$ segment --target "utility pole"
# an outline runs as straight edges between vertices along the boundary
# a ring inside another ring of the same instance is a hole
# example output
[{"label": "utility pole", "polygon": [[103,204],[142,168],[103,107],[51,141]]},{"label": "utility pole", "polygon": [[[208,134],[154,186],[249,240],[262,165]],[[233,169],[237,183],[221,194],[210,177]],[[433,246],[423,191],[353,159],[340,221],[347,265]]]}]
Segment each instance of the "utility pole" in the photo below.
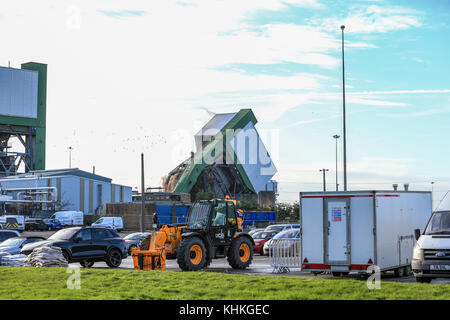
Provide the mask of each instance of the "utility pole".
[{"label": "utility pole", "polygon": [[338,191],[338,185],[339,187],[338,180],[338,143],[337,143],[340,136],[338,135],[334,135],[333,138],[335,139],[336,143],[336,158],[335,171],[336,179],[335,177],[336,183],[336,191]]},{"label": "utility pole", "polygon": [[325,175],[326,171],[329,171],[329,169],[327,169],[324,168],[319,170],[321,172],[323,172],[323,191],[326,192],[326,179]]},{"label": "utility pole", "polygon": [[145,154],[141,153],[141,209],[140,228],[140,232],[145,232],[144,220],[145,208],[145,190],[144,171],[144,155]]},{"label": "utility pole", "polygon": [[345,26],[341,24],[342,36],[342,79],[343,87],[342,85],[343,93],[343,169],[344,187],[344,191],[347,191],[347,169],[346,148],[346,115],[345,94],[345,84],[344,51],[344,32]]},{"label": "utility pole", "polygon": [[72,145],[71,147],[70,145],[67,149],[69,150],[69,168],[71,168],[71,152],[73,149]]}]

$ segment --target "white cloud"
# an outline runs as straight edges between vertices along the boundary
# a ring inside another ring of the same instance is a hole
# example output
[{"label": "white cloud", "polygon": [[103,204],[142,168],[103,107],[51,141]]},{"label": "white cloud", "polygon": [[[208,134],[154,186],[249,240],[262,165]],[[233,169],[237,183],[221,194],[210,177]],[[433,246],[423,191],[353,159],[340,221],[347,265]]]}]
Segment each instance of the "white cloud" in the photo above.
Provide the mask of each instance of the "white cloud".
[{"label": "white cloud", "polygon": [[446,113],[450,112],[450,107],[447,107],[443,108],[433,108],[425,109],[421,111],[417,111],[404,113],[396,113],[382,114],[382,116],[389,118],[412,118],[423,117],[437,114]]},{"label": "white cloud", "polygon": [[315,25],[319,25],[326,30],[336,30],[342,25],[346,25],[345,32],[348,33],[384,33],[393,31],[409,29],[415,27],[419,27],[423,24],[420,16],[420,12],[412,9],[396,6],[385,6],[371,5],[369,6],[354,6],[350,11],[346,17],[335,17],[320,19],[312,19],[311,23]]},{"label": "white cloud", "polygon": [[[361,183],[378,183],[381,181],[388,184],[404,180],[406,182],[406,176],[409,181],[425,180],[423,177],[414,175],[411,168],[414,163],[414,159],[407,158],[371,157],[365,157],[358,161],[348,161],[347,168],[348,177],[352,179],[352,183],[356,184]],[[334,178],[335,161],[320,161],[308,164],[307,162],[294,164],[282,163],[278,164],[277,180],[281,183],[318,184],[322,183],[322,176],[319,171],[319,168],[329,168],[330,170],[327,175]],[[339,162],[339,170],[342,170],[342,164]]]},{"label": "white cloud", "polygon": [[347,100],[348,103],[364,105],[376,106],[387,107],[400,107],[407,106],[407,104],[402,102],[396,102],[380,100],[362,98],[354,97],[355,96],[350,96]]},{"label": "white cloud", "polygon": [[[289,5],[320,9],[324,6],[314,0],[214,1],[210,0],[192,1],[108,1],[104,0],[79,2],[79,25],[71,28],[67,23],[77,11],[70,11],[74,1],[58,0],[6,2],[1,3],[0,29],[7,30],[2,37],[4,50],[0,50],[0,63],[5,66],[10,59],[16,68],[21,62],[32,61],[48,63],[47,128],[47,168],[65,168],[68,162],[67,145],[73,145],[73,165],[89,171],[95,164],[97,173],[112,177],[118,182],[133,186],[139,183],[139,156],[142,151],[146,153],[148,185],[159,185],[159,178],[179,163],[169,157],[175,147],[185,148],[179,153],[188,155],[192,146],[173,138],[175,131],[187,141],[209,117],[200,107],[206,107],[219,112],[232,112],[244,108],[252,108],[260,122],[268,122],[278,119],[290,110],[306,105],[322,103],[324,99],[340,100],[339,93],[323,93],[331,79],[312,72],[282,76],[257,74],[253,75],[221,70],[221,66],[239,63],[260,64],[276,64],[282,62],[292,62],[326,69],[336,68],[340,62],[335,56],[340,44],[338,39],[320,26],[287,24],[247,25],[244,19],[257,10],[285,10]],[[363,92],[353,98],[360,104],[383,106],[400,106],[401,102],[384,101],[370,97],[381,92]],[[403,15],[414,17],[414,12],[389,12],[397,24],[414,26],[413,21],[403,21],[394,17]],[[387,14],[371,8],[376,29]],[[374,48],[371,43],[349,42],[345,45],[350,48]],[[321,119],[301,119],[295,126]],[[358,23],[372,22],[362,19]],[[356,93],[348,93],[349,98]]]},{"label": "white cloud", "polygon": [[[45,1],[3,2],[1,6],[0,29],[13,31],[4,34],[3,43],[9,49],[0,51],[0,63],[6,66],[10,59],[13,67],[19,67],[20,63],[30,61],[48,63],[47,112],[47,168],[67,167],[68,161],[67,146],[74,146],[72,165],[89,171],[95,164],[97,173],[113,177],[117,182],[133,185],[139,181],[139,155],[142,150],[147,154],[146,160],[152,169],[147,171],[148,184],[158,185],[160,177],[177,165],[174,160],[155,155],[170,155],[181,143],[171,138],[175,128],[191,139],[194,130],[205,120],[205,112],[198,109],[202,106],[215,107],[235,111],[242,107],[253,107],[260,121],[269,121],[280,117],[288,110],[308,101],[308,97],[295,97],[277,92],[319,90],[327,79],[319,74],[300,73],[289,76],[255,75],[218,71],[220,66],[236,63],[257,63],[270,64],[288,61],[332,68],[339,62],[330,54],[338,45],[333,37],[312,27],[291,25],[248,26],[243,19],[251,12],[259,9],[282,10],[289,5],[320,9],[321,5],[315,0],[296,1],[266,0],[256,2],[228,1],[195,1],[186,6],[177,1],[110,1],[80,2],[49,0]],[[230,93],[229,97],[218,101],[217,94]],[[187,156],[191,146],[185,146]]]},{"label": "white cloud", "polygon": [[384,95],[391,94],[395,95],[414,94],[427,94],[446,93],[450,93],[450,89],[419,89],[415,90],[402,90],[380,91],[368,91],[354,92],[350,92],[347,94],[352,95]]}]

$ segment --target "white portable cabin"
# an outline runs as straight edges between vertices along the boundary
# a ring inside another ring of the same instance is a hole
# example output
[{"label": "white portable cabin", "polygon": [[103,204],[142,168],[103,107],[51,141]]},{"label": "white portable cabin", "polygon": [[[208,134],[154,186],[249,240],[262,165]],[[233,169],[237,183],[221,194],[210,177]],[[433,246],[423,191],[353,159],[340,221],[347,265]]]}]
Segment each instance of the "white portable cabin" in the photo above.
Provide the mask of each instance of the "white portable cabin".
[{"label": "white portable cabin", "polygon": [[394,191],[358,191],[336,192],[300,192],[301,255],[302,270],[308,271],[328,271],[339,273],[366,273],[367,268],[371,265],[376,265],[383,271],[399,269],[410,266],[415,241],[414,234],[415,229],[423,230],[432,213],[430,192],[402,191]]}]

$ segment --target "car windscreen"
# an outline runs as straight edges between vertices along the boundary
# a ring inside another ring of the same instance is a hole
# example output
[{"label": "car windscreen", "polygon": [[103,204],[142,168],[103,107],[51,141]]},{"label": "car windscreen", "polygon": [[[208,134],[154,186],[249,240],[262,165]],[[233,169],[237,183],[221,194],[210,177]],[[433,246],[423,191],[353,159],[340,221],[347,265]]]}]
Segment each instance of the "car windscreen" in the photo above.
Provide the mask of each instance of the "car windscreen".
[{"label": "car windscreen", "polygon": [[6,217],[6,223],[13,224],[15,224],[19,222],[15,219],[17,218],[12,218],[8,217],[7,219]]},{"label": "car windscreen", "polygon": [[101,218],[94,223],[95,224],[99,224],[103,223],[104,219],[102,218]]},{"label": "car windscreen", "polygon": [[251,230],[247,233],[250,235],[252,235],[258,232],[260,232],[264,230],[265,229],[259,229],[257,230]]},{"label": "car windscreen", "polygon": [[450,234],[450,211],[443,211],[439,212],[435,212],[431,218],[430,222],[429,222],[425,232],[426,235],[439,234]]},{"label": "car windscreen", "polygon": [[280,231],[286,226],[282,225],[273,225],[268,227],[267,226],[266,231]]},{"label": "car windscreen", "polygon": [[208,222],[209,212],[211,205],[210,203],[198,203],[194,204],[191,210],[187,224],[187,228],[198,229],[200,229],[206,226]]},{"label": "car windscreen", "polygon": [[252,236],[253,239],[265,239],[269,233],[270,232],[258,232],[253,235]]},{"label": "car windscreen", "polygon": [[133,233],[134,234],[130,234],[125,237],[124,236],[124,240],[136,240],[140,238],[141,236],[141,234]]},{"label": "car windscreen", "polygon": [[71,228],[69,229],[63,229],[58,231],[48,238],[50,240],[69,240],[74,234],[80,230],[79,228]]},{"label": "car windscreen", "polygon": [[25,240],[21,238],[10,238],[0,243],[0,247],[19,247],[22,243]]},{"label": "car windscreen", "polygon": [[294,229],[286,231],[282,232],[281,232],[274,237],[274,239],[296,239],[300,238],[300,234],[299,230]]}]

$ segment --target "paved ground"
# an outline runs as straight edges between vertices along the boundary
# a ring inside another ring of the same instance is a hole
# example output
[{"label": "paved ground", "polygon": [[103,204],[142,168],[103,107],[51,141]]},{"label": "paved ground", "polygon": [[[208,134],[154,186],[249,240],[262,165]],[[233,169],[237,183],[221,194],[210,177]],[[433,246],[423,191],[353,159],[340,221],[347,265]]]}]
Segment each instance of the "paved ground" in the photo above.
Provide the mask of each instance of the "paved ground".
[{"label": "paved ground", "polygon": [[[255,275],[291,276],[312,277],[318,277],[328,279],[341,279],[338,277],[334,277],[330,274],[313,275],[308,272],[303,272],[298,269],[293,269],[288,273],[278,274],[272,273],[273,269],[270,265],[267,257],[255,255],[252,265],[246,270],[235,270],[231,268],[225,258],[213,260],[213,262],[207,270],[211,272],[232,273],[241,273]],[[408,283],[412,283],[416,281],[413,276],[403,277],[399,278],[394,276],[393,272],[388,272],[382,275],[382,280]],[[55,233],[51,231],[44,231],[42,232],[23,232],[22,236],[32,236],[30,235],[48,237]],[[176,262],[176,260],[166,260],[166,270],[180,271]],[[120,267],[123,269],[133,269],[133,262],[131,257],[124,259]],[[437,279],[432,281],[432,283],[445,283],[450,284],[450,279]],[[93,268],[108,268],[106,264],[102,262],[96,262]],[[132,232],[123,232],[119,234],[123,237]],[[347,277],[357,278],[354,274]],[[73,264],[74,266],[80,264]]]}]

